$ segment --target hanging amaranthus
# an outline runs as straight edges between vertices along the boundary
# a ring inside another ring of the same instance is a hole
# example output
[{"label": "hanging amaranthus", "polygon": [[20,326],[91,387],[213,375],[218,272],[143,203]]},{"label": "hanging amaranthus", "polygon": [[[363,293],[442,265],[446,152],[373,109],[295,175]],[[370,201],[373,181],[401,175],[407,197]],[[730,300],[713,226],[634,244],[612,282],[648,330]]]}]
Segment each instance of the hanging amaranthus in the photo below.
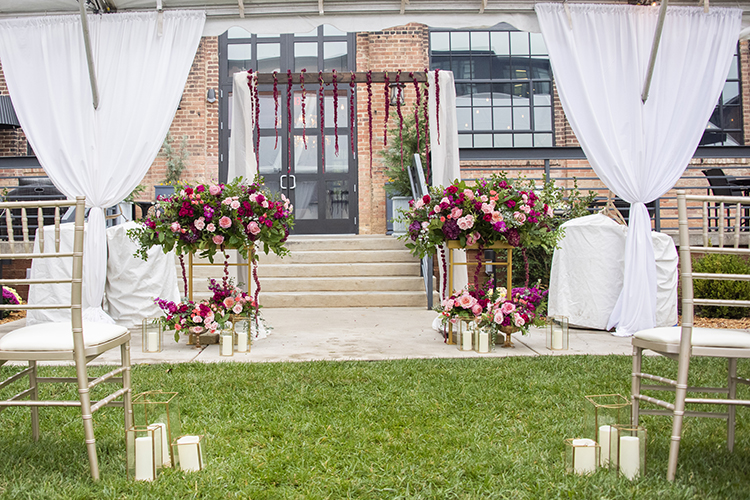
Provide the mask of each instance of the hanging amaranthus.
[{"label": "hanging amaranthus", "polygon": [[334,126],[334,143],[335,145],[334,150],[337,157],[339,156],[338,126],[337,119],[338,121],[338,92],[337,73],[334,68],[332,71],[333,95],[333,104]]},{"label": "hanging amaranthus", "polygon": [[274,119],[275,140],[275,144],[274,149],[278,149],[278,141],[279,137],[277,123],[278,125],[279,111],[279,99],[277,71],[273,71],[273,81],[274,79],[273,88],[274,110],[275,110]]},{"label": "hanging amaranthus", "polygon": [[292,136],[292,95],[293,79],[291,70],[287,70],[287,89],[286,93],[287,107],[288,137],[289,143],[287,147],[288,153],[288,162],[287,173],[291,173],[292,157],[292,146],[291,142]]},{"label": "hanging amaranthus", "polygon": [[416,152],[419,153],[420,134],[419,121],[419,114],[421,103],[421,91],[419,82],[415,79],[414,72],[410,72],[409,75],[413,82],[415,91],[416,101],[414,112],[416,135]]},{"label": "hanging amaranthus", "polygon": [[384,147],[387,146],[387,125],[389,117],[390,96],[389,93],[390,87],[389,82],[389,78],[386,70],[384,77],[384,87],[385,105],[384,128]]},{"label": "hanging amaranthus", "polygon": [[397,113],[399,120],[399,137],[400,145],[401,165],[402,170],[403,168],[403,139],[402,135],[403,131],[403,119],[401,102],[403,89],[400,80],[401,70],[399,69],[396,76],[395,81],[397,92],[397,96],[396,103]]},{"label": "hanging amaranthus", "polygon": [[368,70],[367,75],[367,95],[368,103],[367,107],[368,115],[369,149],[369,153],[370,159],[369,158],[370,177],[372,177],[372,163],[373,157],[372,153],[373,147],[373,130],[372,123],[373,119],[372,108],[372,70]]},{"label": "hanging amaranthus", "polygon": [[325,101],[324,103],[325,96],[324,91],[325,85],[322,72],[319,72],[319,89],[318,93],[319,97],[320,119],[320,146],[322,162],[322,171],[325,172]]},{"label": "hanging amaranthus", "polygon": [[442,265],[443,273],[441,300],[445,300],[448,297],[446,293],[447,288],[448,272],[445,249],[443,245],[440,245],[440,253]]},{"label": "hanging amaranthus", "polygon": [[184,296],[187,297],[188,295],[188,282],[187,278],[186,269],[183,256],[181,253],[179,256],[180,265],[181,265],[182,274],[184,289]]},{"label": "hanging amaranthus", "polygon": [[435,68],[435,87],[436,109],[435,108],[436,120],[437,142],[440,145],[440,125],[439,120],[440,104],[440,100],[439,73],[439,68]]},{"label": "hanging amaranthus", "polygon": [[[429,80],[427,77],[424,86],[424,94],[425,96],[423,110],[424,123],[425,151],[427,181],[429,184],[430,174],[430,146],[429,133]],[[425,68],[425,74],[428,75],[429,73],[427,68]]]},{"label": "hanging amaranthus", "polygon": [[259,153],[260,138],[259,129],[260,131],[259,122],[259,117],[260,109],[257,80],[257,75],[253,75],[253,70],[249,69],[247,73],[248,87],[249,88],[254,109],[254,119],[255,137],[253,143],[253,148],[256,158],[257,169],[258,175],[260,166]]},{"label": "hanging amaranthus", "polygon": [[260,280],[259,279],[257,269],[257,262],[253,267],[252,273],[254,282],[256,286],[255,290],[254,299],[256,306],[256,318],[258,318],[259,308],[259,303],[258,299],[261,288]]},{"label": "hanging amaranthus", "polygon": [[301,104],[302,126],[302,137],[303,141],[304,149],[307,150],[306,132],[306,92],[305,87],[304,76],[307,69],[303,68],[300,73],[301,95]]},{"label": "hanging amaranthus", "polygon": [[355,104],[356,82],[356,76],[354,72],[350,72],[350,77],[351,77],[349,85],[350,89],[349,102],[349,109],[350,129],[349,133],[350,139],[350,144],[352,153],[352,157],[356,157],[355,142],[355,122],[356,118],[355,113]]}]

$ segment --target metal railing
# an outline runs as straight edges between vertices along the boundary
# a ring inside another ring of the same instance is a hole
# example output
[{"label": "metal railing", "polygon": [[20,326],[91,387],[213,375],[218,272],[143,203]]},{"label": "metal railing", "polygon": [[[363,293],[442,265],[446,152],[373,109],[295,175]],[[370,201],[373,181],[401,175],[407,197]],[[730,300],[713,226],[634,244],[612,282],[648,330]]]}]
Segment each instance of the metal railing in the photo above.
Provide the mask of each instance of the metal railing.
[{"label": "metal railing", "polygon": [[[414,154],[412,163],[408,167],[408,171],[412,194],[413,199],[421,199],[424,195],[429,193],[425,180],[424,171],[419,154]],[[427,296],[427,310],[433,309],[433,259],[430,255],[421,259],[421,273],[423,277]]]}]

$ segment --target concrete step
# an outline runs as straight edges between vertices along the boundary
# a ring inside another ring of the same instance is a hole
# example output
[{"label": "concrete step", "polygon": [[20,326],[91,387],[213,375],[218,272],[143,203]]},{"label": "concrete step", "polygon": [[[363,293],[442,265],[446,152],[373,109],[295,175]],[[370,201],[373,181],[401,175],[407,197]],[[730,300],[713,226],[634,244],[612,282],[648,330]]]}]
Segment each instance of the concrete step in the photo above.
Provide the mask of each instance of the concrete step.
[{"label": "concrete step", "polygon": [[284,264],[258,265],[258,276],[262,279],[272,277],[353,277],[376,276],[419,276],[420,270],[420,262],[399,262],[395,263],[345,263],[315,264],[292,266]]},{"label": "concrete step", "polygon": [[344,236],[340,235],[292,235],[286,242],[287,248],[292,252],[299,249],[314,251],[345,250],[402,250],[406,248],[405,243],[392,236],[374,235],[348,235]]},{"label": "concrete step", "polygon": [[294,251],[282,258],[275,255],[263,255],[258,259],[261,266],[268,264],[283,264],[287,265],[321,263],[380,263],[403,262],[420,262],[417,258],[411,255],[407,250],[401,249],[397,250],[298,250]]},{"label": "concrete step", "polygon": [[356,276],[343,279],[336,277],[307,277],[285,278],[270,277],[261,279],[261,292],[316,291],[414,291],[418,292],[424,290],[424,282],[422,278],[417,276],[379,276],[369,277]]},{"label": "concrete step", "polygon": [[[376,292],[370,291],[352,292],[348,291],[344,292],[265,292],[261,290],[259,300],[262,306],[271,308],[290,307],[304,308],[309,307],[321,308],[328,307],[332,308],[345,307],[427,307],[427,301],[425,292],[398,292],[394,291]],[[438,295],[434,294],[434,304],[439,303]]]}]

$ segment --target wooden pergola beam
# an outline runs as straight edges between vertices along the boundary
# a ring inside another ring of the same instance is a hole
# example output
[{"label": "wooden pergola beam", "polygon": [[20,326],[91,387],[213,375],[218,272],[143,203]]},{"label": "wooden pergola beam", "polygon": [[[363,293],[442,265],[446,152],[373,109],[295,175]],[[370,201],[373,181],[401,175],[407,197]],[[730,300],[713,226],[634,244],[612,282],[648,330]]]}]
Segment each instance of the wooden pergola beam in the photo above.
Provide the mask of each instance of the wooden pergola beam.
[{"label": "wooden pergola beam", "polygon": [[[423,71],[415,72],[413,81],[409,76],[409,72],[401,71],[400,83],[427,82],[427,74]],[[272,73],[257,73],[258,81],[259,85],[274,84],[274,78]],[[337,73],[337,83],[348,85],[351,80],[351,76],[350,72]],[[318,83],[318,74],[313,72],[305,72],[305,83],[311,85]],[[384,83],[386,72],[371,72],[371,79],[373,83]],[[355,80],[357,84],[363,84],[367,82],[367,72],[355,72]],[[285,73],[278,73],[276,78],[279,85],[285,85],[288,81],[288,75]],[[329,84],[333,83],[333,73],[327,72],[322,74],[324,83]],[[300,84],[300,73],[292,73],[292,80],[294,84]],[[395,81],[396,71],[387,73],[392,84]]]}]

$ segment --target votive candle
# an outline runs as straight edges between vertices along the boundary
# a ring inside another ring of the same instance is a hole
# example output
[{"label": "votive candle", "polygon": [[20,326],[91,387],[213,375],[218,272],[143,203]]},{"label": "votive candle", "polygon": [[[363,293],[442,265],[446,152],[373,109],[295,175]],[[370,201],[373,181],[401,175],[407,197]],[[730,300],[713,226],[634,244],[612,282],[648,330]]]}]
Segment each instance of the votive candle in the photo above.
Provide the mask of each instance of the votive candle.
[{"label": "votive candle", "polygon": [[640,442],[638,437],[634,436],[621,436],[619,441],[620,445],[619,456],[619,467],[621,473],[631,480],[640,474]]},{"label": "votive candle", "polygon": [[180,468],[186,471],[197,471],[201,470],[204,463],[203,458],[203,452],[201,446],[200,440],[198,436],[183,436],[177,440]]},{"label": "votive candle", "polygon": [[151,436],[144,436],[135,439],[135,480],[152,481],[154,480],[154,443]]},{"label": "votive candle", "polygon": [[595,472],[596,468],[596,442],[591,439],[585,438],[583,439],[575,439],[572,441],[574,457],[574,472],[578,474],[587,474]]},{"label": "votive candle", "polygon": [[609,465],[610,443],[611,436],[613,432],[616,434],[616,430],[609,425],[603,425],[599,427],[598,434],[598,442],[600,446],[600,467],[606,467]]}]

